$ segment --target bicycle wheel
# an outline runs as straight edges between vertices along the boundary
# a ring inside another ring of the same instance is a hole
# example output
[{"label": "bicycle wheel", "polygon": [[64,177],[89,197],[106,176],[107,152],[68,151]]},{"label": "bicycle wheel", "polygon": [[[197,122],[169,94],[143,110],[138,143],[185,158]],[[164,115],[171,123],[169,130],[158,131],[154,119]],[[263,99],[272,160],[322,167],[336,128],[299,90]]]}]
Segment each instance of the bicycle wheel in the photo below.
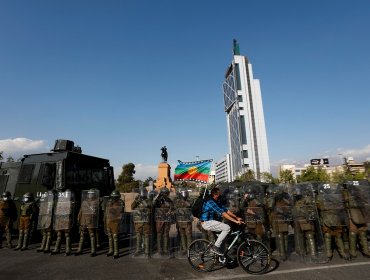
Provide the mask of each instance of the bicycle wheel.
[{"label": "bicycle wheel", "polygon": [[270,253],[268,249],[262,242],[255,240],[245,240],[238,248],[237,255],[237,259],[239,264],[247,273],[256,275],[265,273],[268,269],[271,261],[271,257]]},{"label": "bicycle wheel", "polygon": [[192,267],[194,269],[198,271],[206,272],[211,270],[215,264],[216,260],[216,257],[214,253],[210,250],[212,246],[212,245],[208,240],[202,239],[198,239],[193,241],[190,245],[188,249],[187,255],[188,261]]}]

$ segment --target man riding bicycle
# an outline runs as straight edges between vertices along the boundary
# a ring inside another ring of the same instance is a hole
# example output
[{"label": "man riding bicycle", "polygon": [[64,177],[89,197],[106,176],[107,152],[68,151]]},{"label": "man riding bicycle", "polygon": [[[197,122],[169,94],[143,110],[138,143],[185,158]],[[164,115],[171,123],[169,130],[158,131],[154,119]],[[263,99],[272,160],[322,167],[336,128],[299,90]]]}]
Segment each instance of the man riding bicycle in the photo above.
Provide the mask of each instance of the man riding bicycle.
[{"label": "man riding bicycle", "polygon": [[222,222],[216,220],[216,214],[220,217],[222,217],[235,223],[239,225],[243,223],[242,218],[238,217],[223,205],[221,203],[219,200],[220,194],[220,189],[216,187],[211,190],[211,198],[206,201],[203,205],[202,209],[202,213],[200,217],[200,221],[203,228],[208,231],[221,231],[212,249],[213,252],[219,255],[223,255],[220,248],[223,241],[230,231],[230,226]]}]

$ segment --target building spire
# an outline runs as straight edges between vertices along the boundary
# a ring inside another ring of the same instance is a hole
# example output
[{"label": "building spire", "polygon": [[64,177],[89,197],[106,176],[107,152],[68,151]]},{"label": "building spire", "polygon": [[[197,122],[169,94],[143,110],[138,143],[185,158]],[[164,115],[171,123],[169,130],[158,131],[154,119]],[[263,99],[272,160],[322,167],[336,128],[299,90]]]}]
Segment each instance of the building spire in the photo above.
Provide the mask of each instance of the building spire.
[{"label": "building spire", "polygon": [[233,39],[233,54],[236,55],[240,55],[239,44],[236,39]]}]

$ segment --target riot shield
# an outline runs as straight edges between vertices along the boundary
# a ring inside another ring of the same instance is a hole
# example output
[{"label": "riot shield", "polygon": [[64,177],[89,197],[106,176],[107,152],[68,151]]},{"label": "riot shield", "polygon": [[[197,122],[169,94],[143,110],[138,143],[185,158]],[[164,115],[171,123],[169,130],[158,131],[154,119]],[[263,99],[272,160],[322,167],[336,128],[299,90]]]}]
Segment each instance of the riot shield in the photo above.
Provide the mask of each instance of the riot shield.
[{"label": "riot shield", "polygon": [[[163,196],[158,198],[158,201],[154,204],[156,205],[154,214],[156,234],[156,253],[152,256],[155,258],[167,258],[171,256],[173,252],[173,247],[175,243],[170,241],[176,239],[177,234],[174,230],[174,228],[170,225],[175,224],[175,215],[174,208],[172,200],[168,197]],[[170,232],[171,232],[171,236],[170,237]],[[172,227],[172,232],[171,231]]]},{"label": "riot shield", "polygon": [[248,185],[244,188],[243,199],[243,203],[241,207],[244,212],[243,214],[246,225],[248,232],[254,235],[256,239],[261,241],[270,247],[269,241],[268,230],[267,218],[266,211],[264,203],[264,191],[262,186],[257,184]]},{"label": "riot shield", "polygon": [[275,205],[273,211],[274,221],[278,223],[286,223],[288,224],[293,221],[292,208],[291,199],[289,198],[280,199],[275,197]]},{"label": "riot shield", "polygon": [[193,216],[191,211],[191,207],[193,200],[188,197],[184,198],[179,195],[174,201],[175,210],[176,226],[171,228],[170,236],[171,240],[171,247],[174,253],[176,258],[181,258],[185,259],[186,257],[187,248],[189,247],[193,239]]},{"label": "riot shield", "polygon": [[153,250],[153,226],[152,203],[153,197],[150,197],[137,195],[131,205],[131,213],[133,224],[131,228],[132,230],[130,236],[130,251],[133,257],[146,258],[151,257]]},{"label": "riot shield", "polygon": [[348,188],[349,197],[348,200],[349,210],[349,214],[352,220],[355,224],[361,224],[370,223],[370,186],[367,182],[363,181],[352,181]]},{"label": "riot shield", "polygon": [[341,226],[348,226],[348,217],[345,207],[342,193],[322,193],[317,196],[317,203],[320,210],[321,220],[322,226],[332,227]]},{"label": "riot shield", "polygon": [[42,193],[40,198],[39,199],[39,211],[37,228],[38,230],[47,229],[51,228],[52,224],[53,208],[54,197],[54,193],[52,192],[44,192],[46,193]]},{"label": "riot shield", "polygon": [[64,189],[65,185],[64,168],[64,162],[63,160],[61,161],[56,162],[56,169],[55,182],[55,186],[56,190],[61,191]]},{"label": "riot shield", "polygon": [[105,234],[108,234],[108,229],[114,227],[112,228],[118,229],[118,233],[121,233],[121,223],[123,215],[124,208],[124,204],[122,200],[120,198],[116,199],[108,198],[110,197],[104,197],[105,201],[104,203],[105,207],[104,216],[104,228]]},{"label": "riot shield", "polygon": [[295,252],[301,257],[304,262],[311,263],[311,262],[318,263],[322,263],[326,262],[326,257],[324,247],[324,241],[315,200],[315,195],[313,185],[306,183],[295,185],[292,189],[292,194],[294,206],[293,207],[292,212],[294,224],[294,230]]},{"label": "riot shield", "polygon": [[293,246],[292,238],[294,235],[292,231],[293,219],[292,208],[293,202],[292,198],[284,187],[279,187],[273,196],[273,207],[271,215],[271,224],[273,232],[275,238],[275,242],[278,255],[281,260],[286,260],[288,256],[292,250]]},{"label": "riot shield", "polygon": [[185,208],[176,208],[175,212],[176,218],[176,222],[191,222],[193,221],[193,217],[190,206]]},{"label": "riot shield", "polygon": [[57,198],[55,203],[54,216],[53,222],[54,222],[53,226],[54,230],[58,231],[59,230],[68,230],[72,229],[73,225],[75,202],[73,193],[70,191],[66,191],[64,192],[58,192]]},{"label": "riot shield", "polygon": [[232,188],[225,198],[227,198],[227,202],[226,207],[233,213],[238,216],[241,216],[241,199],[240,194],[238,189],[234,188],[234,189]]},{"label": "riot shield", "polygon": [[81,196],[81,206],[79,214],[79,223],[81,227],[86,228],[92,228],[90,229],[98,228],[99,224],[99,212],[100,208],[99,197],[99,190],[95,189],[91,189],[93,190],[83,190]]}]

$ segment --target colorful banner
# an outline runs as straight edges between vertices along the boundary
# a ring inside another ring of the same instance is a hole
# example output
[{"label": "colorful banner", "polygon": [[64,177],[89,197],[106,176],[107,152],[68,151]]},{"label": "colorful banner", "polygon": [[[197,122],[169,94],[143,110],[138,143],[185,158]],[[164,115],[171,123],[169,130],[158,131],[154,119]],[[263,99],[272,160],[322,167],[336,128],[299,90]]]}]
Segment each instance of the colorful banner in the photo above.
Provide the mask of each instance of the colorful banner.
[{"label": "colorful banner", "polygon": [[191,181],[195,181],[207,183],[208,181],[211,165],[212,160],[207,160],[192,162],[182,162],[179,160],[179,164],[176,166],[175,171],[174,180]]}]

